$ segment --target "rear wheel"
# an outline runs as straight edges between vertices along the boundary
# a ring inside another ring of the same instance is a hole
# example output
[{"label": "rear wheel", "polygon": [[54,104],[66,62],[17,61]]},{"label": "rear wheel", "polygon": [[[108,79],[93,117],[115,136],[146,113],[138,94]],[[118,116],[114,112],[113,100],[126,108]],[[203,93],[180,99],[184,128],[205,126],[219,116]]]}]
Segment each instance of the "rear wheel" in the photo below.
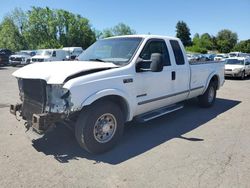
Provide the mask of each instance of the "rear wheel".
[{"label": "rear wheel", "polygon": [[204,94],[198,97],[199,103],[201,107],[210,107],[214,104],[216,97],[216,83],[214,82],[210,82],[210,83],[207,89]]},{"label": "rear wheel", "polygon": [[107,151],[114,147],[117,142],[122,135],[123,131],[124,123],[124,119],[120,107],[116,104],[110,101],[99,101],[90,106],[86,109],[82,111],[76,123],[75,134],[77,140],[81,147],[85,149],[91,153],[102,153]]}]

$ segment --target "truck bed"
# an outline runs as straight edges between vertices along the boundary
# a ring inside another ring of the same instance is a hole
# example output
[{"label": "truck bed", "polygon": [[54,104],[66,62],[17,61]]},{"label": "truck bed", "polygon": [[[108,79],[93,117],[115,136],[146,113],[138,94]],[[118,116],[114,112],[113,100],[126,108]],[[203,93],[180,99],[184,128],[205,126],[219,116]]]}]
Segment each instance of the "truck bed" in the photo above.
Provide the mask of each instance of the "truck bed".
[{"label": "truck bed", "polygon": [[[223,79],[223,80],[219,80],[219,87],[224,83],[224,62],[220,61],[204,61],[200,62],[194,62],[190,63],[190,73],[191,75],[190,88],[199,88],[200,86],[200,89],[190,93],[189,98],[191,98],[197,95],[197,93],[202,92],[200,91],[204,92],[209,80],[208,78],[215,73],[217,73],[221,79],[222,77]],[[206,85],[203,84],[205,83]]]}]

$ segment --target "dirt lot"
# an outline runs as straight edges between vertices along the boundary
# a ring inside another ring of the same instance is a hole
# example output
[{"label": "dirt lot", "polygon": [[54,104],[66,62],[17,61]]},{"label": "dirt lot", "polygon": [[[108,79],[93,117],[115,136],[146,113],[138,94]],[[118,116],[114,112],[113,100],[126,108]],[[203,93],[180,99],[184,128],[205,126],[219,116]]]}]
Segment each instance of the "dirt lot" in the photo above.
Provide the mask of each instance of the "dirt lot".
[{"label": "dirt lot", "polygon": [[18,122],[15,117],[9,114],[8,104],[18,101],[17,82],[10,74],[18,68],[0,67],[0,163],[0,187],[228,187],[250,187],[250,78],[244,81],[231,79],[226,81],[224,86],[218,93],[218,98],[214,106],[209,109],[202,109],[197,106],[196,100],[187,101],[185,108],[179,111],[144,124],[134,122],[128,124],[121,142],[115,149],[103,155],[93,156],[80,149],[76,142],[73,134],[63,125],[59,126],[52,132],[41,138],[32,141],[32,135],[25,133],[24,121]]}]

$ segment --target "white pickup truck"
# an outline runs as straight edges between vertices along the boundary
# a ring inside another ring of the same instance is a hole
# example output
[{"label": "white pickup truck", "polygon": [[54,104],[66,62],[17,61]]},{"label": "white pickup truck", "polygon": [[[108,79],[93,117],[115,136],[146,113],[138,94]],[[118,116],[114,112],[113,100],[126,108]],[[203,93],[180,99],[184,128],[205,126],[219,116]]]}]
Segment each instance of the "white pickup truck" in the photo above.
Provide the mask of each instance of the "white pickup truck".
[{"label": "white pickup truck", "polygon": [[80,61],[68,62],[46,62],[39,64],[32,64],[22,68],[12,74],[17,78],[20,92],[20,96],[22,103],[10,106],[10,112],[16,115],[18,111],[32,129],[39,133],[43,133],[56,122],[64,121],[71,122],[75,125],[75,136],[81,147],[92,153],[99,153],[107,151],[115,145],[123,133],[124,123],[135,119],[141,122],[145,122],[171,112],[181,109],[183,106],[181,102],[194,97],[198,97],[201,106],[206,107],[210,107],[214,103],[216,96],[216,92],[224,83],[224,62],[201,62],[189,65],[182,42],[177,38],[163,36],[145,35],[135,35],[131,36],[124,36],[109,38],[97,41],[79,56]]}]

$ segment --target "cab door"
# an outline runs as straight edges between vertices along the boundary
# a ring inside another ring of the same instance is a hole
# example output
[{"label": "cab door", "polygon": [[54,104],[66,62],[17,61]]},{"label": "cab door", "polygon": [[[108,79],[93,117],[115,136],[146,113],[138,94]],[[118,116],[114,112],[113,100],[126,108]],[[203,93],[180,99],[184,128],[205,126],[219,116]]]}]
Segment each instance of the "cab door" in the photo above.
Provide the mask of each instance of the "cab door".
[{"label": "cab door", "polygon": [[[166,106],[171,104],[171,97],[174,81],[174,77],[173,72],[175,71],[173,65],[172,67],[169,54],[169,50],[166,44],[166,41],[162,39],[149,39],[139,56],[139,58],[144,60],[143,68],[142,72],[137,70],[135,78],[135,86],[136,92],[135,90],[136,96],[137,106],[135,114],[136,115]],[[162,72],[152,72],[150,69],[150,61],[152,53],[160,53],[163,58],[163,62],[164,66]]]}]

